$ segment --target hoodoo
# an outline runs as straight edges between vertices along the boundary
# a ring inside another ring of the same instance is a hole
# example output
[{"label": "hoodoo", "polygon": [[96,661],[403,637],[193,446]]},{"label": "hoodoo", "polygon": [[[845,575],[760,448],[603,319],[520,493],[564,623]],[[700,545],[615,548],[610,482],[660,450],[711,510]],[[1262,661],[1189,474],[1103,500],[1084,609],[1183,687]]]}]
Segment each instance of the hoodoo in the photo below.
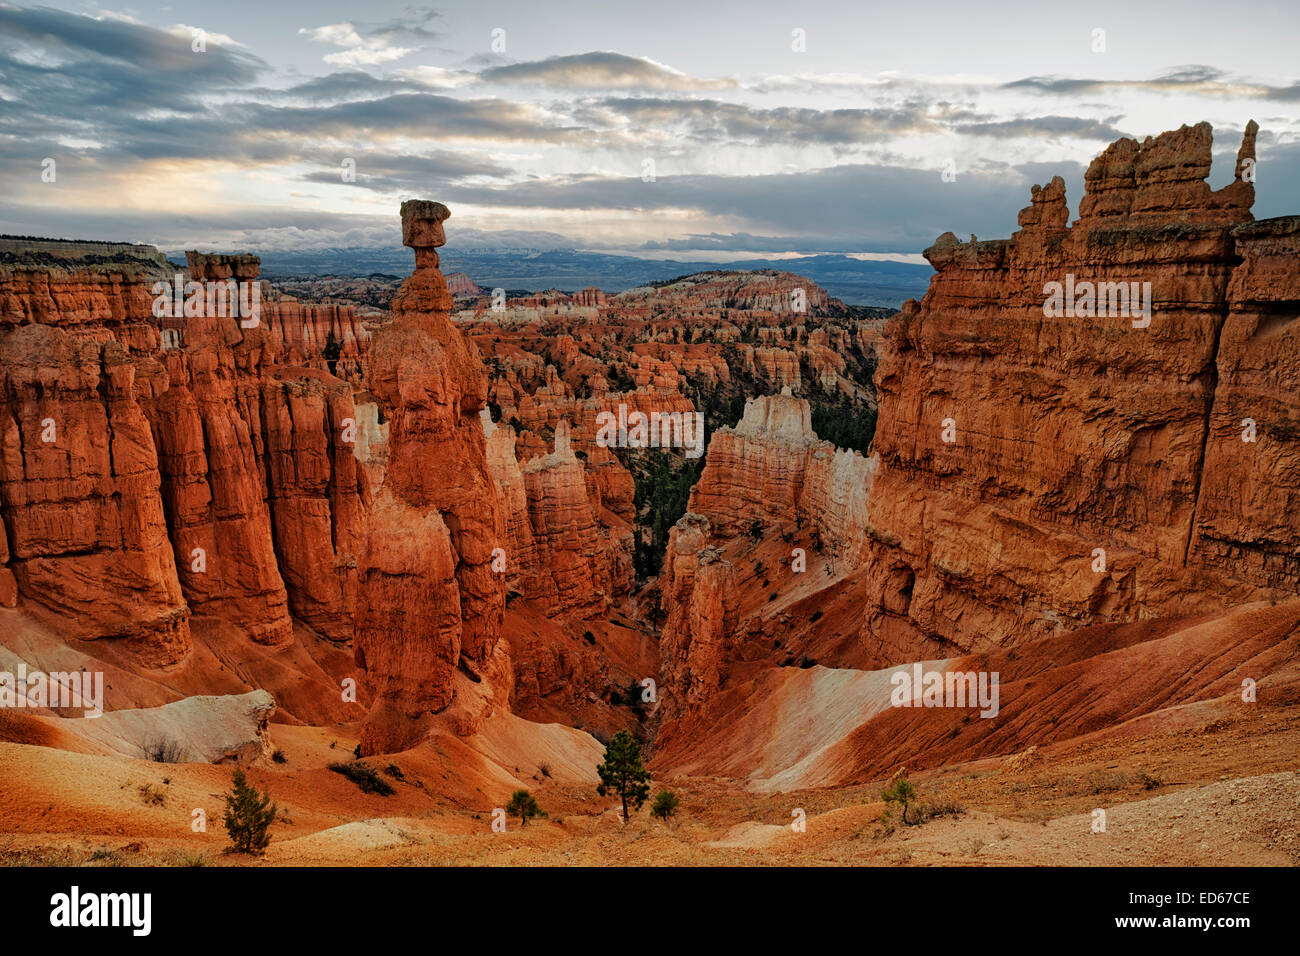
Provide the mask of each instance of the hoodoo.
[{"label": "hoodoo", "polygon": [[451,213],[440,203],[416,200],[401,204],[403,243],[415,250],[415,269],[392,302],[393,321],[375,336],[370,349],[369,385],[390,423],[388,465],[383,487],[373,506],[358,569],[360,581],[354,654],[375,694],[362,739],[363,753],[395,751],[419,742],[429,718],[453,703],[457,670],[479,676],[498,649],[505,594],[504,577],[491,569],[492,551],[506,542],[505,527],[487,461],[485,438],[479,414],[486,404],[486,374],[477,350],[449,320],[453,300],[439,267],[438,247],[446,243],[443,224]]}]

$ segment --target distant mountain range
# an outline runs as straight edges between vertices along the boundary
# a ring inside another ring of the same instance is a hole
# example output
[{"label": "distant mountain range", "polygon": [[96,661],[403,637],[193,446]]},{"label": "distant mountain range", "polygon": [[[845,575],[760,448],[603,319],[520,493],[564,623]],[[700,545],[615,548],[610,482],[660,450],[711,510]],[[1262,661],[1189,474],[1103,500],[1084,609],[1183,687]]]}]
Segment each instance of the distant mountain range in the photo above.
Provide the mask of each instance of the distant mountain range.
[{"label": "distant mountain range", "polygon": [[[905,299],[922,297],[934,272],[930,266],[888,261],[863,261],[840,255],[822,255],[782,259],[753,259],[722,263],[707,261],[655,260],[566,249],[541,250],[470,248],[448,248],[440,254],[443,273],[463,272],[482,287],[537,291],[554,288],[569,291],[594,286],[611,293],[700,271],[778,269],[805,276],[847,304],[897,308]],[[402,276],[410,273],[414,259],[409,249],[338,249],[268,252],[261,255],[263,276],[337,275],[354,276],[385,273]],[[183,258],[183,254],[171,253],[172,258]]]}]

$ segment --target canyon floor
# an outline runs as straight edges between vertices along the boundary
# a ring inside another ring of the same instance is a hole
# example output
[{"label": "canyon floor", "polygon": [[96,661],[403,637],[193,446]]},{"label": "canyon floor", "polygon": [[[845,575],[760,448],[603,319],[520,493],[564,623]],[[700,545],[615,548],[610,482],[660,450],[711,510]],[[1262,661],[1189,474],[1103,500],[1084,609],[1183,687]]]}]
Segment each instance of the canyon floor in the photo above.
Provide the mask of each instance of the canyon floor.
[{"label": "canyon floor", "polygon": [[[671,787],[682,799],[681,813],[671,825],[650,821],[644,808],[624,826],[615,800],[596,796],[595,788],[552,782],[538,766],[506,767],[528,783],[547,816],[521,829],[513,818],[505,833],[492,833],[482,794],[495,782],[490,768],[476,775],[466,747],[447,737],[391,758],[401,775],[391,796],[368,795],[325,766],[357,744],[356,729],[272,725],[271,734],[287,761],[250,770],[250,780],[270,789],[280,811],[270,847],[262,858],[225,853],[226,835],[214,818],[205,833],[190,832],[190,806],[216,806],[229,781],[227,768],[195,764],[170,765],[0,743],[0,776],[23,773],[29,784],[20,792],[6,788],[0,812],[6,821],[23,820],[20,831],[0,835],[0,865],[151,866],[556,865],[560,866],[899,865],[925,866],[1300,865],[1300,773],[1293,768],[1300,745],[1300,705],[1255,708],[1186,729],[1137,734],[1104,731],[1021,755],[962,762],[908,775],[922,801],[960,807],[959,812],[910,826],[882,826],[881,780],[851,786],[759,795],[735,780],[712,777],[671,777],[654,783]],[[517,752],[536,747],[536,724],[515,724]],[[1106,810],[1106,832],[1093,832],[1094,809]],[[791,829],[794,810],[806,813],[806,831]]]}]

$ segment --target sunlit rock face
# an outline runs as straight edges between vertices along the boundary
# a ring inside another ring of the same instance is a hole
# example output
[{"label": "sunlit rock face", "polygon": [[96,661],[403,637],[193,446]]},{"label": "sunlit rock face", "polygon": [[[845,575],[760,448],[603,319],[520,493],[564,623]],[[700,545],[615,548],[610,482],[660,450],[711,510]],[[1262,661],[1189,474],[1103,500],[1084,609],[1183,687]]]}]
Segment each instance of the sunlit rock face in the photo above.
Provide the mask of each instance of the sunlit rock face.
[{"label": "sunlit rock face", "polygon": [[[861,635],[881,664],[1022,641],[1092,623],[1164,616],[1297,591],[1296,410],[1280,398],[1294,374],[1296,297],[1295,220],[1251,223],[1252,184],[1241,175],[1253,163],[1256,126],[1250,123],[1238,157],[1238,180],[1216,193],[1203,181],[1210,168],[1211,132],[1206,124],[1111,146],[1089,166],[1079,220],[1068,226],[1063,183],[1058,179],[1034,192],[1012,239],[964,243],[946,233],[925,254],[937,271],[922,303],[909,302],[884,331],[876,379],[881,410],[873,450],[879,461],[867,513],[868,608]],[[1069,313],[1047,303],[1054,282],[1075,292]],[[1136,296],[1125,311],[1115,287],[1150,294],[1150,310]],[[1243,443],[1241,421],[1259,420],[1260,442]],[[1082,284],[1115,283],[1088,306]]]}]

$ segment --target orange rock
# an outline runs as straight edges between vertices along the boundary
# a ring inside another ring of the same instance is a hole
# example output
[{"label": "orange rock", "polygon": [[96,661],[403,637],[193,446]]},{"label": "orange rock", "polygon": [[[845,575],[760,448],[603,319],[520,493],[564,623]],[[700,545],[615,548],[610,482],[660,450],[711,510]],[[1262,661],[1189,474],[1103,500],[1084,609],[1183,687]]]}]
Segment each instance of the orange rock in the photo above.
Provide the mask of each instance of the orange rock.
[{"label": "orange rock", "polygon": [[[873,446],[879,462],[870,497],[867,529],[868,614],[861,635],[882,665],[1063,633],[1079,625],[1194,612],[1246,600],[1296,592],[1295,531],[1293,431],[1279,403],[1292,368],[1258,330],[1275,309],[1294,314],[1294,289],[1278,279],[1296,262],[1287,224],[1246,226],[1253,186],[1240,180],[1215,193],[1202,179],[1210,167],[1210,130],[1205,123],[1137,143],[1121,140],[1092,162],[1078,222],[1065,226],[1063,183],[1036,190],[1011,240],[961,243],[948,233],[925,253],[937,271],[922,303],[908,303],[886,328],[877,375],[881,415]],[[1153,304],[1149,326],[1140,316],[1050,317],[1044,311],[1048,283],[1067,280],[1151,283]],[[1250,405],[1275,426],[1272,447],[1243,445],[1239,427]],[[1253,122],[1238,155],[1253,157]],[[1235,251],[1249,260],[1234,273]]]},{"label": "orange rock", "polygon": [[304,369],[288,369],[279,372],[263,385],[262,398],[265,456],[277,561],[293,615],[334,641],[351,640],[357,581],[357,559],[363,538],[368,489],[353,449],[358,431],[351,387],[327,374]]},{"label": "orange rock", "polygon": [[661,587],[663,604],[668,611],[660,642],[661,662],[667,692],[664,697],[664,719],[676,717],[692,706],[703,702],[720,687],[730,659],[728,641],[735,624],[736,594],[732,584],[733,568],[709,542],[713,531],[707,517],[688,511],[670,532]]},{"label": "orange rock", "polygon": [[674,722],[692,708],[705,707],[743,650],[745,625],[762,623],[739,619],[742,600],[734,567],[723,553],[739,541],[743,546],[752,544],[755,526],[760,530],[759,538],[772,538],[779,530],[788,542],[800,533],[810,533],[816,546],[830,558],[829,569],[842,576],[853,572],[865,558],[867,506],[875,465],[857,453],[836,448],[812,432],[809,402],[781,393],[750,400],[736,429],[722,428],[714,433],[701,477],[692,492],[687,513],[671,531],[660,588],[661,605],[667,615],[661,639],[663,681],[673,692],[666,700],[663,733],[670,737],[677,731]]},{"label": "orange rock", "polygon": [[588,499],[583,466],[570,447],[568,423],[562,420],[555,429],[555,449],[551,454],[531,459],[523,468],[529,516],[543,573],[552,581],[545,593],[555,592],[555,611],[587,615],[607,609],[612,590],[608,560],[600,529]]},{"label": "orange rock", "polygon": [[132,359],[117,341],[97,342],[79,338],[51,325],[28,325],[0,334],[0,392],[9,408],[0,427],[0,501],[7,540],[3,557],[10,567],[0,584],[0,603],[13,606],[15,582],[22,595],[64,618],[73,637],[123,639],[146,667],[176,663],[190,651],[189,613],[179,587],[159,493],[159,468],[153,438],[139,399],[167,385],[156,362]]},{"label": "orange rock", "polygon": [[[293,641],[287,594],[277,560],[268,505],[262,429],[262,381],[278,355],[273,339],[264,324],[244,329],[236,316],[188,316],[184,321],[183,348],[163,352],[171,387],[148,405],[163,476],[162,488],[180,580],[187,599],[195,612],[220,616],[240,627],[257,643],[281,646]],[[243,282],[256,280],[257,257],[191,254],[191,275],[200,281],[237,275]]]},{"label": "orange rock", "polygon": [[1228,292],[1228,315],[1221,330],[1215,364],[1217,383],[1210,411],[1194,528],[1186,563],[1219,575],[1291,593],[1300,592],[1300,426],[1295,384],[1300,374],[1300,217],[1290,216],[1241,225],[1233,231],[1236,251],[1243,261],[1234,269]]},{"label": "orange rock", "polygon": [[533,533],[524,476],[515,454],[515,431],[511,426],[492,423],[489,410],[483,409],[481,413],[482,426],[487,437],[486,451],[489,470],[495,482],[498,500],[504,516],[506,531],[505,553],[506,577],[511,587],[526,596],[540,598],[549,606],[556,606],[557,598],[553,579],[542,571],[542,562]]},{"label": "orange rock", "polygon": [[689,510],[707,517],[713,534],[725,538],[748,534],[755,521],[765,526],[816,528],[820,540],[850,562],[861,554],[873,465],[856,452],[841,450],[819,439],[812,430],[809,401],[781,394],[755,398],[746,403],[744,415],[735,429],[718,428],[710,442],[704,470],[690,497]]},{"label": "orange rock", "polygon": [[[76,393],[50,395],[50,412],[63,432],[94,452],[76,451],[67,468],[104,471],[100,478],[82,477],[67,502],[72,537],[91,535],[98,543],[70,548],[52,538],[25,550],[13,554],[18,578],[0,574],[0,601],[9,600],[9,579],[37,603],[57,610],[71,634],[121,633],[140,636],[141,658],[160,664],[178,661],[188,649],[188,608],[222,618],[263,644],[284,645],[293,641],[289,604],[306,621],[337,640],[350,637],[354,558],[362,504],[352,447],[341,439],[342,420],[351,414],[351,389],[318,371],[283,374],[279,367],[288,352],[324,362],[306,340],[289,339],[278,303],[269,303],[259,322],[245,329],[234,315],[154,319],[152,283],[174,278],[158,260],[95,269],[19,268],[0,271],[0,329],[21,325],[10,341],[45,335],[42,379],[57,367]],[[190,253],[191,279],[257,281],[258,258]],[[83,598],[55,599],[42,569],[60,551],[83,564],[108,563],[111,571],[59,572],[57,588],[84,590]],[[28,500],[55,490],[37,491],[43,479],[27,475],[13,495]],[[161,543],[167,559],[131,557],[133,542],[147,555]],[[17,536],[28,534],[27,516],[9,517]],[[96,596],[84,581],[101,579],[109,596]],[[41,552],[23,587],[23,562]],[[17,390],[4,399],[14,410],[23,404]],[[320,312],[341,320],[348,314],[328,306]],[[106,383],[94,395],[96,374]],[[123,487],[108,497],[113,481]],[[119,546],[127,556],[112,559]]]},{"label": "orange rock", "polygon": [[[327,371],[345,380],[359,382],[364,378],[364,361],[369,348],[370,332],[361,322],[353,307],[344,305],[302,303],[290,297],[285,296],[262,301],[261,319],[280,348],[280,362],[292,365],[303,365]],[[325,353],[331,341],[339,348],[338,358],[332,362]]]},{"label": "orange rock", "polygon": [[410,200],[402,208],[404,242],[416,250],[416,269],[393,300],[393,319],[371,342],[369,379],[372,390],[390,422],[388,466],[359,562],[360,581],[356,630],[356,656],[376,694],[363,734],[362,748],[367,754],[401,749],[420,741],[431,715],[449,706],[454,698],[453,671],[486,666],[499,640],[505,593],[504,579],[491,568],[492,551],[506,541],[505,525],[499,509],[478,414],[486,402],[486,375],[476,350],[449,321],[453,300],[437,267],[436,247],[445,241],[441,222],[450,215],[442,204]]}]

